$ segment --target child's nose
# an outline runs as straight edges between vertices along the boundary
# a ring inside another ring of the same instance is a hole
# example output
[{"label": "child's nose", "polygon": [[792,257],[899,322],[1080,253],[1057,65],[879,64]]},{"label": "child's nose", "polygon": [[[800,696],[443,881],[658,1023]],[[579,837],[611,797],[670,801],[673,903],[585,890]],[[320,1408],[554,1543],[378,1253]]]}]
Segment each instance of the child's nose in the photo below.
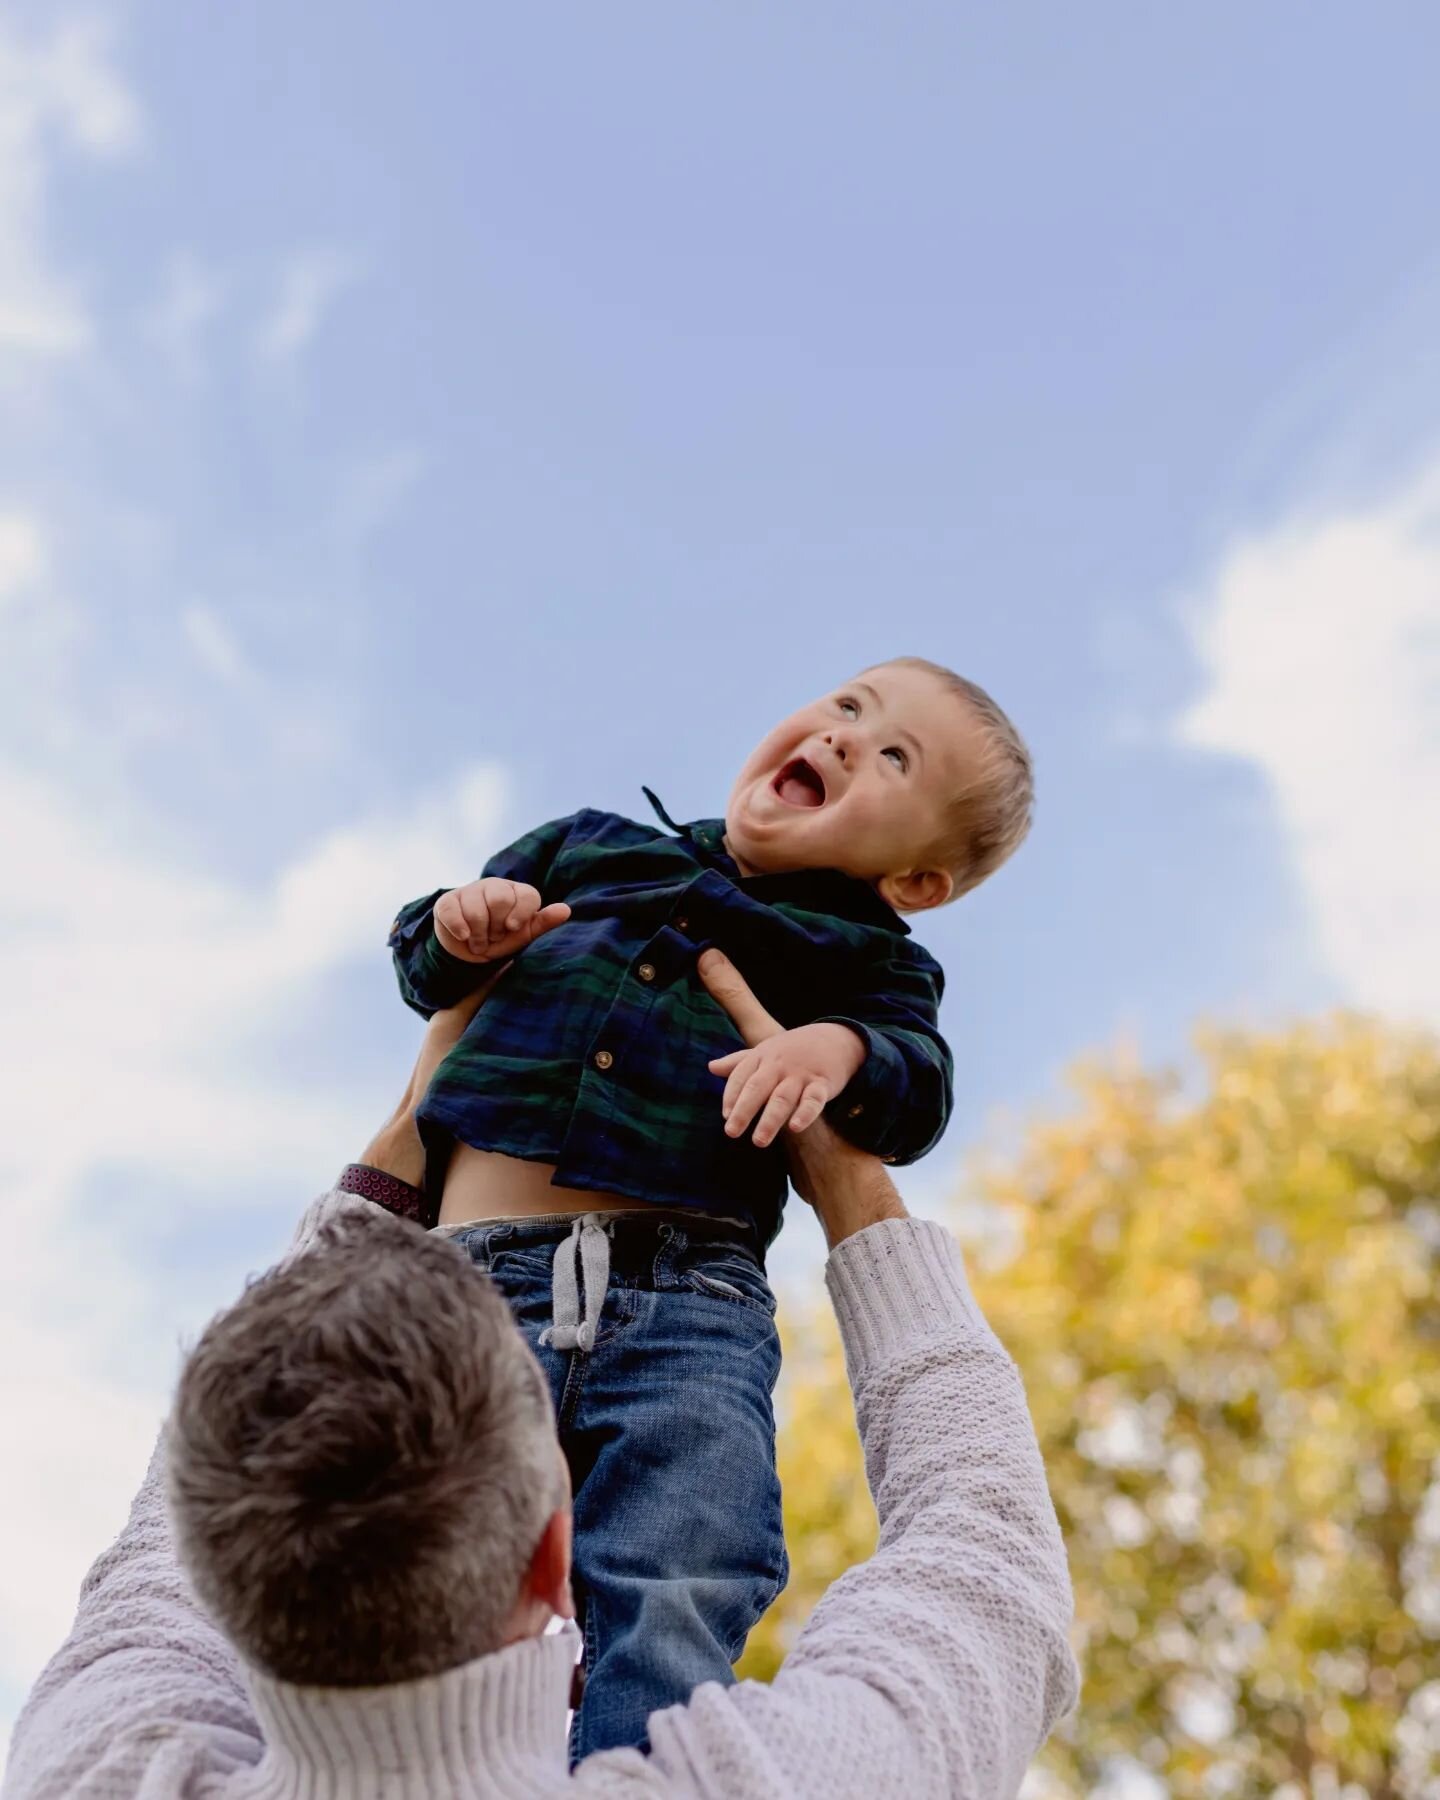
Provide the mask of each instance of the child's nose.
[{"label": "child's nose", "polygon": [[833,728],[825,733],[825,742],[844,766],[854,757],[855,747],[851,734],[845,728]]}]

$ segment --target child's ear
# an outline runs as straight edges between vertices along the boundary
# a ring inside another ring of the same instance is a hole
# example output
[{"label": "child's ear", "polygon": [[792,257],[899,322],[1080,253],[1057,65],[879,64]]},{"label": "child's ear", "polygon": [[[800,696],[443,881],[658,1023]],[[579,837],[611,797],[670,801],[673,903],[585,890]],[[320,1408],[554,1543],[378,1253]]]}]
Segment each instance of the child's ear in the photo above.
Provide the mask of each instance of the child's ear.
[{"label": "child's ear", "polygon": [[948,871],[931,869],[883,876],[877,884],[877,892],[896,912],[907,913],[925,911],[949,902],[954,890],[954,880]]}]

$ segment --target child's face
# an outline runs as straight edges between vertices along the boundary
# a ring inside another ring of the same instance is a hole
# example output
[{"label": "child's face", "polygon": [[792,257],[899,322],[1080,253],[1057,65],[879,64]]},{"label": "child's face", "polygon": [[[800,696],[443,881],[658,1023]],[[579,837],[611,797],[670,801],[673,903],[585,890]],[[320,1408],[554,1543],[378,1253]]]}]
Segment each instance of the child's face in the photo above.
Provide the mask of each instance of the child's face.
[{"label": "child's face", "polygon": [[953,878],[934,864],[931,852],[941,838],[947,801],[965,784],[979,751],[978,727],[965,702],[928,671],[901,665],[882,665],[782,721],[750,755],[734,787],[726,814],[727,846],[743,868],[759,874],[829,866],[874,883],[887,901],[903,910],[919,910],[948,900]]}]

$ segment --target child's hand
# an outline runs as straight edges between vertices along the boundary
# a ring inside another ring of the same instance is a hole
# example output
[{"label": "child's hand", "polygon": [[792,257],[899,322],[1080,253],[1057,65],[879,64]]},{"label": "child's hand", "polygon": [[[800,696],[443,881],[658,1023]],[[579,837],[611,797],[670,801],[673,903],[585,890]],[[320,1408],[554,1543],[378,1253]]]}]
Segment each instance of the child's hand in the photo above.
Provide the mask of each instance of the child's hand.
[{"label": "child's hand", "polygon": [[435,935],[444,949],[462,960],[475,963],[498,961],[513,955],[542,934],[567,921],[571,908],[562,902],[543,906],[539,892],[532,886],[502,878],[482,878],[445,893],[434,906]]},{"label": "child's hand", "polygon": [[759,1113],[753,1143],[762,1148],[772,1142],[788,1121],[791,1131],[801,1132],[817,1120],[828,1102],[841,1092],[862,1066],[866,1052],[862,1038],[844,1025],[819,1023],[781,1032],[756,1046],[709,1062],[710,1072],[729,1078],[721,1101],[727,1136],[740,1137]]}]

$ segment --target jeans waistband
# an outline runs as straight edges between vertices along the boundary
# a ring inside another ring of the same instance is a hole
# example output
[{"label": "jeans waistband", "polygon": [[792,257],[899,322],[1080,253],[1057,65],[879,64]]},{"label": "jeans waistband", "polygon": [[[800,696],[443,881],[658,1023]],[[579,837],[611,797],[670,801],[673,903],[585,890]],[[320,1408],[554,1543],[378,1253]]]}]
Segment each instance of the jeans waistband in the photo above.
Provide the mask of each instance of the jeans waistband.
[{"label": "jeans waistband", "polygon": [[523,1235],[527,1229],[542,1238],[569,1227],[556,1243],[551,1264],[552,1322],[541,1335],[540,1343],[558,1350],[593,1350],[610,1278],[611,1242],[618,1234],[626,1237],[682,1231],[693,1241],[721,1240],[734,1243],[760,1259],[755,1230],[738,1222],[690,1212],[649,1207],[642,1209],[481,1220],[436,1227],[438,1233],[450,1238],[495,1231]]},{"label": "jeans waistband", "polygon": [[577,1218],[591,1218],[626,1232],[656,1230],[663,1224],[683,1231],[695,1242],[718,1237],[747,1246],[759,1257],[761,1247],[755,1226],[744,1221],[690,1210],[645,1206],[632,1209],[611,1209],[589,1214],[564,1213],[480,1218],[432,1227],[435,1235],[453,1238],[502,1227],[517,1234],[532,1230],[546,1234],[562,1229],[569,1231]]}]

